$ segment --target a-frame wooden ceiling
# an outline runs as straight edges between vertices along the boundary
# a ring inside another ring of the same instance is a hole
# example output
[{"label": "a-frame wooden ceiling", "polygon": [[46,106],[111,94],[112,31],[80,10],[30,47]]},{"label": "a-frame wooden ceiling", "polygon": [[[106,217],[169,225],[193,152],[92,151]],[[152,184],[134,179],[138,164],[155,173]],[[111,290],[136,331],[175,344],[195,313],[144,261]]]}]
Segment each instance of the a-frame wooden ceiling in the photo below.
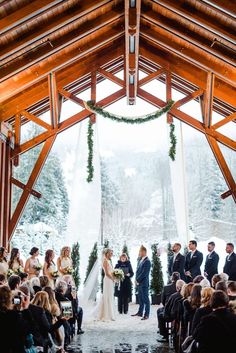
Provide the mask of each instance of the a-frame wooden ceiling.
[{"label": "a-frame wooden ceiling", "polygon": [[[211,72],[214,76],[214,94],[213,109],[226,116],[236,111],[236,20],[236,2],[220,0],[215,1],[207,0],[135,0],[126,1],[122,0],[87,0],[83,1],[73,0],[9,0],[0,2],[0,120],[9,120],[16,112],[36,106],[39,113],[47,109],[48,85],[47,75],[52,71],[56,73],[59,88],[70,87],[70,91],[76,93],[82,86],[86,87],[86,77],[92,69],[102,67],[111,72],[115,72],[125,67],[126,79],[126,92],[130,104],[134,103],[137,93],[138,69],[145,69],[148,74],[161,67],[171,70],[173,78],[173,86],[184,93],[189,93],[197,88],[205,90],[208,82],[207,77]],[[98,80],[105,76],[101,74]],[[158,80],[164,80],[159,75]]]}]

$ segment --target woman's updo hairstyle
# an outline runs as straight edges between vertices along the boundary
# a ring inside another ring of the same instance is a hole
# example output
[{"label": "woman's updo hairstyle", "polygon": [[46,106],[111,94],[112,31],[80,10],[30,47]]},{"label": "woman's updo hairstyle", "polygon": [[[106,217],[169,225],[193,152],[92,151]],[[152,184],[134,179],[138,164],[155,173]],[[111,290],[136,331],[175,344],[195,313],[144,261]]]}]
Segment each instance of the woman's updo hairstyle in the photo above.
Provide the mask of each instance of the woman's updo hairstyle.
[{"label": "woman's updo hairstyle", "polygon": [[29,254],[32,256],[39,251],[39,248],[35,247],[33,247],[30,252]]}]

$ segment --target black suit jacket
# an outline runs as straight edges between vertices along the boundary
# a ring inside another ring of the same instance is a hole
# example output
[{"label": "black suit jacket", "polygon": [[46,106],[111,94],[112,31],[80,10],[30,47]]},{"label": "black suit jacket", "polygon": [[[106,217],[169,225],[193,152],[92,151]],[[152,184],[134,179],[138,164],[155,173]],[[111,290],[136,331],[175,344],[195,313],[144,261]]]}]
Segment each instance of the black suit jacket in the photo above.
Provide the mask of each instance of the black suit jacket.
[{"label": "black suit jacket", "polygon": [[179,272],[181,280],[185,280],[185,275],[184,271],[185,265],[185,257],[181,254],[179,253],[176,257],[174,262],[174,255],[170,260],[168,270],[170,277],[173,273],[174,272]]},{"label": "black suit jacket", "polygon": [[223,272],[229,275],[229,280],[234,281],[236,281],[236,254],[233,252],[230,257],[231,258],[226,257],[225,266],[224,264]]},{"label": "black suit jacket", "polygon": [[172,282],[172,283],[165,286],[164,286],[161,297],[161,303],[162,303],[164,307],[165,305],[165,304],[169,298],[172,294],[176,293],[176,282]]},{"label": "black suit jacket", "polygon": [[203,254],[199,251],[197,249],[191,258],[191,252],[189,252],[186,256],[185,267],[185,271],[189,271],[191,273],[191,277],[189,278],[188,276],[187,281],[189,281],[193,280],[196,276],[201,275],[201,270],[200,268],[202,264],[203,260]]},{"label": "black suit jacket", "polygon": [[204,272],[208,273],[207,274],[207,279],[211,282],[212,277],[219,272],[218,271],[219,255],[214,251],[210,254],[208,254],[206,258]]}]

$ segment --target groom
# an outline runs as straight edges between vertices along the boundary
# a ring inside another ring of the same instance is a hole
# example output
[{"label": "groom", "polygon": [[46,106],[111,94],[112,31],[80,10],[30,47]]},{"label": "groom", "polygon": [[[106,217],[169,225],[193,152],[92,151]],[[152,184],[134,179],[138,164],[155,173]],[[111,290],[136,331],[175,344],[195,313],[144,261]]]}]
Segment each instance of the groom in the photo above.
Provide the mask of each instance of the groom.
[{"label": "groom", "polygon": [[139,256],[140,260],[136,271],[136,283],[138,291],[139,309],[137,313],[131,316],[138,316],[143,318],[140,320],[146,320],[149,318],[150,310],[149,289],[149,276],[151,267],[151,263],[148,257],[147,256],[147,249],[142,245],[139,251]]}]

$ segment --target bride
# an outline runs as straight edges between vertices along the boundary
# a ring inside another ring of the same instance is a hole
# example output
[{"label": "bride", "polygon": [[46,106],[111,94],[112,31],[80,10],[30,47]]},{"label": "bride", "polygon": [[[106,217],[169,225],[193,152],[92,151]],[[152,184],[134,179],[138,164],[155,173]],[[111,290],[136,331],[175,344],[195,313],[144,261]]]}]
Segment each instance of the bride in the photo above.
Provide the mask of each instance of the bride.
[{"label": "bride", "polygon": [[113,268],[112,264],[111,259],[113,255],[113,251],[110,249],[105,249],[103,253],[103,269],[105,274],[103,282],[103,293],[100,300],[98,307],[97,315],[97,319],[101,321],[114,321],[115,319],[115,313],[114,292],[114,285]]}]

